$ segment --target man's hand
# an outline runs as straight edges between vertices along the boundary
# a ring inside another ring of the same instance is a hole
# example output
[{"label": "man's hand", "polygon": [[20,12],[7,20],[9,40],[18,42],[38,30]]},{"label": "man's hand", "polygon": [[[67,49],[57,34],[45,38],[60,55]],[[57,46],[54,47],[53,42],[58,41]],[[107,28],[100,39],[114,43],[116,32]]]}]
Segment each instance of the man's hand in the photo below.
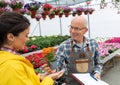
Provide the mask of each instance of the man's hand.
[{"label": "man's hand", "polygon": [[94,76],[95,78],[100,79],[101,79],[101,76],[97,73],[95,73]]}]

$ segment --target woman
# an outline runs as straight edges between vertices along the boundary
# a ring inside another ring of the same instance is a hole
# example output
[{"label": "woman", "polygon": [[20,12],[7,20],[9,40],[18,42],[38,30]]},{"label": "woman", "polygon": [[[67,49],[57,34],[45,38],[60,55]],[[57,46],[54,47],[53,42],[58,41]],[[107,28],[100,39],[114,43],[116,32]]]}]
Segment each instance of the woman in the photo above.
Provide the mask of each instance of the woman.
[{"label": "woman", "polygon": [[53,73],[45,76],[45,78],[43,75],[41,80],[40,77],[40,76],[35,74],[34,69],[31,63],[23,57],[19,55],[16,51],[23,48],[25,44],[29,39],[28,36],[30,28],[30,23],[28,19],[22,15],[18,13],[12,12],[7,12],[0,15],[0,85],[34,85],[53,85],[54,83],[53,79],[57,79],[57,78],[61,77],[64,72],[62,71]]}]

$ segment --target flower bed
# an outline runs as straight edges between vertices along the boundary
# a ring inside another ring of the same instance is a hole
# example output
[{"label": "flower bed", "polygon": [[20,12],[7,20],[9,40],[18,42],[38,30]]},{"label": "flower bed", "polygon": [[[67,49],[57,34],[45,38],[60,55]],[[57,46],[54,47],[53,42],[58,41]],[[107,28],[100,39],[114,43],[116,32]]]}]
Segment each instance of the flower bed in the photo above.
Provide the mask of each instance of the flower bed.
[{"label": "flower bed", "polygon": [[120,49],[120,44],[118,43],[106,43],[102,42],[104,43],[99,43],[98,47],[99,45],[99,51],[101,59],[104,59],[105,57],[119,49]]},{"label": "flower bed", "polygon": [[44,64],[48,64],[48,65],[52,62],[54,61],[54,57],[56,50],[56,48],[50,47],[46,48],[43,48],[39,53],[35,53],[25,56],[25,58],[29,60],[33,65],[36,72],[36,73],[41,72],[45,72],[44,68],[43,67]]}]

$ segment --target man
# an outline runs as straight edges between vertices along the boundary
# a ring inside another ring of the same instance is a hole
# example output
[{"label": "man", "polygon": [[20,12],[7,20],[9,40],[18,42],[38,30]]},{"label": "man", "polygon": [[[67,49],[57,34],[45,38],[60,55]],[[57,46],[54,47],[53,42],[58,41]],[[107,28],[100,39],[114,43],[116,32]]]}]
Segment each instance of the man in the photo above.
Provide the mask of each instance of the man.
[{"label": "man", "polygon": [[102,67],[102,66],[99,55],[98,50],[98,45],[94,39],[88,39],[84,36],[87,31],[88,31],[87,27],[87,23],[86,19],[82,16],[78,16],[76,17],[71,21],[71,25],[69,26],[70,30],[69,30],[71,38],[67,40],[60,44],[60,45],[56,53],[56,58],[58,69],[58,70],[65,69],[66,71],[65,76],[66,74],[66,81],[65,79],[66,85],[81,85],[71,77],[71,73],[88,73],[88,72],[94,75],[94,77],[98,78],[99,80],[100,78]]}]

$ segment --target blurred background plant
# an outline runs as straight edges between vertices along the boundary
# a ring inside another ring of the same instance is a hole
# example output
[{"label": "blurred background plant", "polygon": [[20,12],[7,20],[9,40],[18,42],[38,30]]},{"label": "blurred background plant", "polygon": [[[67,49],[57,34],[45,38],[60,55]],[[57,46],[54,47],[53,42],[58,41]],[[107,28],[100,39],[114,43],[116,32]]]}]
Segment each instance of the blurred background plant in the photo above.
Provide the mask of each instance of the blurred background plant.
[{"label": "blurred background plant", "polygon": [[8,3],[4,0],[0,0],[0,8],[3,8],[7,7]]},{"label": "blurred background plant", "polygon": [[24,4],[24,0],[10,0],[11,2],[10,1],[9,6],[13,9],[20,8],[21,9],[22,8]]}]

